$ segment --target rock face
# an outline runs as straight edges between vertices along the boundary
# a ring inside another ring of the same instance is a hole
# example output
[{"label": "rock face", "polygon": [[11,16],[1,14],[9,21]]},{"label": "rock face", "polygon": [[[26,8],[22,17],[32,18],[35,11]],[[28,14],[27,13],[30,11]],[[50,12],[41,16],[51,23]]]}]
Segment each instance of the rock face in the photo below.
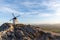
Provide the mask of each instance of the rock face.
[{"label": "rock face", "polygon": [[[39,29],[41,28],[37,27],[34,27],[30,25],[16,24],[18,25],[10,25],[6,24],[11,27],[9,27],[9,28],[3,31],[1,31],[0,36],[1,34],[0,39],[1,40],[60,40],[55,37],[57,36],[55,36],[50,33],[46,33]],[[4,25],[3,24],[3,26],[4,26]],[[2,27],[2,26],[1,25],[1,27]]]}]

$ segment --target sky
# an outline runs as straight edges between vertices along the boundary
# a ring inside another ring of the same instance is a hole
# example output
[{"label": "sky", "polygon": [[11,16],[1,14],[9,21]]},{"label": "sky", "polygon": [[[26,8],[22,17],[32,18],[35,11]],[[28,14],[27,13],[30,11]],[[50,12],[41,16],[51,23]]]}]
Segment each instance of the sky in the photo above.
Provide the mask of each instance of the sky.
[{"label": "sky", "polygon": [[0,24],[7,22],[11,22],[13,21],[8,21],[13,18],[12,14],[13,12],[15,16],[22,15],[19,17],[18,18],[19,23],[30,24],[51,24],[60,23],[60,0],[0,0]]}]

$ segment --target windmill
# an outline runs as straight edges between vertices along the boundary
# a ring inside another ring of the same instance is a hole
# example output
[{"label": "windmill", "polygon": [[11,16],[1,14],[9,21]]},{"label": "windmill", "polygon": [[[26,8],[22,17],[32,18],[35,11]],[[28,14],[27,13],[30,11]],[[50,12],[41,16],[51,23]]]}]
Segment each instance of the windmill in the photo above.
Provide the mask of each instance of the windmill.
[{"label": "windmill", "polygon": [[18,24],[17,16],[18,17],[21,15],[15,16],[14,13],[12,13],[13,18],[9,21],[13,20],[13,24]]}]

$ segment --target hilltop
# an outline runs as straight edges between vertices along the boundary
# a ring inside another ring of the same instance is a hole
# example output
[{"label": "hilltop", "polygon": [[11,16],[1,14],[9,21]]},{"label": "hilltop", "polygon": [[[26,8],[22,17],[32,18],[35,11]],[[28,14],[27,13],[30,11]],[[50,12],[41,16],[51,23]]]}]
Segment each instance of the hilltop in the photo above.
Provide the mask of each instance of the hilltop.
[{"label": "hilltop", "polygon": [[0,40],[60,40],[60,36],[56,35],[51,34],[53,33],[47,32],[46,32],[39,27],[30,25],[18,24],[14,25],[10,23],[3,23],[5,24],[1,25],[0,30]]}]

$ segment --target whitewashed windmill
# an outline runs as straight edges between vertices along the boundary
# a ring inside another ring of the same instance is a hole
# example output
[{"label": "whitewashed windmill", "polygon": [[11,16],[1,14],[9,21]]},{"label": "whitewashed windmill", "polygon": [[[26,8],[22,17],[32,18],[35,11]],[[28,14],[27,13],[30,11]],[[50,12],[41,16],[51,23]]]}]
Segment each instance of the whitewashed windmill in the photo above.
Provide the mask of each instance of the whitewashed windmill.
[{"label": "whitewashed windmill", "polygon": [[21,15],[15,16],[12,12],[13,18],[9,21],[13,20],[13,24],[18,24],[19,23],[17,19],[17,17],[19,17]]}]

